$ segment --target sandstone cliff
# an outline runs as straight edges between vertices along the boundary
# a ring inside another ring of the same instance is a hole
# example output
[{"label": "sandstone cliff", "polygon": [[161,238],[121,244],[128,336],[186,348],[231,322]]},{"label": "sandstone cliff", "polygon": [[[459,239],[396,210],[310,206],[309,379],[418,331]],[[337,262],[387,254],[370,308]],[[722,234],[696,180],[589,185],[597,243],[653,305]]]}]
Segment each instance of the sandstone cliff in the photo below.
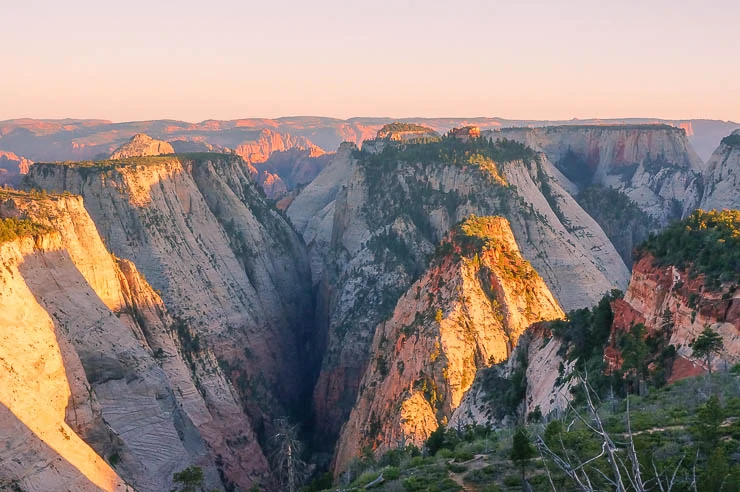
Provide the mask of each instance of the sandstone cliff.
[{"label": "sandstone cliff", "polygon": [[127,142],[119,147],[110,155],[110,159],[122,159],[130,157],[143,156],[153,156],[165,154],[170,154],[174,153],[173,147],[167,142],[156,140],[145,134],[136,134]]},{"label": "sandstone cliff", "polygon": [[683,129],[665,125],[625,125],[579,126],[574,125],[528,129],[507,129],[490,133],[493,138],[502,137],[524,142],[534,148],[543,152],[575,187],[573,191],[577,193],[587,187],[596,184],[610,187],[623,193],[662,225],[693,211],[698,205],[701,195],[700,174],[704,165],[691,147]]},{"label": "sandstone cliff", "polygon": [[26,158],[17,156],[15,153],[3,151],[0,150],[0,186],[6,185],[17,186],[20,182],[22,176],[28,173],[29,169],[33,162]]},{"label": "sandstone cliff", "polygon": [[219,417],[198,421],[209,428],[202,431],[211,448],[218,451],[225,476],[243,487],[264,478],[266,462],[256,438],[269,434],[271,418],[296,412],[310,387],[311,343],[312,302],[310,272],[304,245],[288,224],[264,201],[239,156],[215,154],[200,154],[178,157],[148,157],[98,163],[42,164],[29,177],[30,187],[78,193],[85,197],[85,205],[106,243],[117,256],[131,261],[160,293],[174,320],[173,326],[186,362],[209,414]]},{"label": "sandstone cliff", "polygon": [[[556,182],[556,170],[542,157],[523,146],[512,142],[495,144],[479,139],[464,142],[450,137],[426,143],[369,145],[326,168],[304,192],[309,194],[304,202],[300,194],[287,211],[300,227],[313,222],[311,248],[324,258],[319,286],[319,304],[325,308],[321,321],[326,328],[326,351],[314,396],[317,426],[329,441],[349,413],[371,354],[371,347],[377,324],[392,313],[397,300],[426,269],[435,244],[459,221],[470,215],[503,215],[508,219],[523,256],[531,262],[560,303],[568,309],[592,305],[609,289],[625,285],[630,274],[600,228]],[[337,189],[324,182],[325,173],[335,173],[341,178],[353,173],[332,202],[320,209],[320,220],[307,220],[298,203],[312,203],[315,210],[327,201]]]},{"label": "sandstone cliff", "polygon": [[295,188],[310,183],[328,163],[332,156],[321,151],[314,147],[304,148],[293,147],[286,150],[273,151],[265,161],[252,164],[258,174],[256,180],[263,188],[268,198],[273,199],[279,199]]},{"label": "sandstone cliff", "polygon": [[720,355],[721,365],[731,365],[740,361],[740,295],[737,291],[738,279],[738,233],[740,222],[737,211],[719,213],[697,211],[684,221],[673,226],[648,241],[640,251],[640,258],[634,267],[631,282],[623,300],[614,303],[614,331],[627,331],[636,323],[643,323],[650,334],[660,334],[676,347],[678,358],[674,366],[672,379],[700,373],[707,369],[703,361],[694,359],[690,343],[708,326],[723,336],[724,349]]},{"label": "sandstone cliff", "polygon": [[314,284],[318,284],[323,277],[324,263],[328,257],[332,234],[336,198],[342,188],[346,186],[356,169],[356,162],[351,155],[357,148],[354,144],[344,143],[330,159],[324,168],[295,198],[291,203],[286,212],[296,230],[301,234],[309,250],[311,261],[311,269]]},{"label": "sandstone cliff", "polygon": [[[345,120],[317,117],[288,117],[273,119],[257,118],[223,121],[211,120],[195,123],[172,120],[158,120],[118,123],[102,120],[80,120],[74,119],[52,120],[17,119],[0,122],[0,147],[37,161],[78,160],[89,159],[99,154],[109,155],[115,147],[136,133],[145,133],[166,141],[182,140],[207,141],[210,145],[233,148],[243,141],[254,138],[247,135],[267,129],[309,139],[314,144],[328,152],[334,151],[342,142],[348,141],[360,146],[363,141],[374,138],[378,130],[394,121],[389,118],[356,117]],[[666,124],[685,129],[692,145],[703,159],[707,159],[723,137],[739,127],[738,123],[714,120],[661,120],[654,118],[634,118],[603,120],[598,119],[557,121],[527,120],[507,120],[499,118],[408,118],[409,122],[422,125],[443,133],[455,128],[475,126],[485,130],[515,127],[537,127],[559,125],[581,126],[586,125]],[[192,148],[175,149],[178,153],[197,150]]]},{"label": "sandstone cliff", "polygon": [[421,446],[440,423],[446,423],[471,385],[478,369],[507,359],[521,334],[532,322],[563,317],[563,313],[540,277],[521,256],[507,220],[496,217],[472,217],[454,229],[438,248],[430,267],[399,300],[390,318],[379,325],[375,331],[371,352],[373,357],[362,379],[358,398],[338,443],[335,471],[340,471],[367,446],[379,453],[395,447],[400,441]]},{"label": "sandstone cliff", "polygon": [[239,155],[247,162],[252,164],[265,162],[273,152],[282,151],[286,151],[294,148],[302,150],[309,150],[311,156],[319,156],[325,152],[313,144],[306,137],[298,137],[288,134],[276,132],[270,129],[263,129],[252,139],[244,141],[235,146],[235,152]]},{"label": "sandstone cliff", "polygon": [[[156,491],[170,488],[173,473],[192,465],[202,466],[209,486],[223,486],[217,467],[245,487],[252,481],[237,476],[256,471],[264,476],[268,468],[259,454],[217,462],[217,455],[231,452],[223,442],[227,435],[214,422],[222,417],[210,411],[185,359],[184,347],[174,337],[172,322],[161,300],[129,261],[114,258],[105,248],[79,197],[34,195],[5,192],[0,203],[0,216],[30,217],[52,231],[32,238],[19,238],[2,246],[4,268],[0,297],[5,299],[0,329],[7,342],[0,346],[5,353],[1,359],[13,369],[2,373],[11,380],[1,386],[11,392],[2,402],[17,418],[2,421],[12,425],[13,440],[26,434],[30,441],[17,441],[11,452],[28,458],[31,472],[10,468],[3,470],[3,477],[14,477],[30,490],[51,490],[66,482],[71,490],[89,490],[88,481],[107,491],[124,487],[116,472],[139,491]],[[62,461],[47,469],[43,464],[55,458],[45,446],[56,452]],[[64,471],[72,465],[79,473]],[[51,395],[45,388],[59,387]],[[115,467],[115,473],[103,459]]]},{"label": "sandstone cliff", "polygon": [[706,210],[713,209],[735,209],[740,208],[740,155],[740,129],[731,135],[724,138],[707,163],[704,175],[704,194],[701,201],[701,208]]},{"label": "sandstone cliff", "polygon": [[505,363],[481,369],[477,373],[473,383],[449,421],[449,428],[463,428],[468,425],[480,425],[492,427],[504,426],[511,423],[517,416],[525,418],[532,413],[538,411],[544,416],[564,410],[572,398],[570,391],[573,382],[563,378],[560,370],[561,366],[567,368],[562,373],[567,373],[572,366],[562,355],[563,342],[553,335],[547,323],[539,323],[531,326],[522,334],[512,354]]}]

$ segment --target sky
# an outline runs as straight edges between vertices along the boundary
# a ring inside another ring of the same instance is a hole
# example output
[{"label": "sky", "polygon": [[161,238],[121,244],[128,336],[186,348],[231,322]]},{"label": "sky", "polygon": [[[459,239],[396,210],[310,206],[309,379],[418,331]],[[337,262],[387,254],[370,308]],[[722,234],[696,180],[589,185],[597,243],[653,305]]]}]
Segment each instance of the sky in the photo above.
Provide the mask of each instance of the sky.
[{"label": "sky", "polygon": [[426,117],[495,116],[516,119],[553,119],[630,117],[740,119],[739,1],[735,0],[626,0],[606,2],[590,0],[467,0],[444,1],[262,0],[128,0],[120,3],[107,0],[13,0],[2,3],[3,46],[0,50],[0,120],[22,117],[49,118],[98,118],[122,121],[169,118],[194,122],[209,119],[314,115],[348,118],[353,116]]}]

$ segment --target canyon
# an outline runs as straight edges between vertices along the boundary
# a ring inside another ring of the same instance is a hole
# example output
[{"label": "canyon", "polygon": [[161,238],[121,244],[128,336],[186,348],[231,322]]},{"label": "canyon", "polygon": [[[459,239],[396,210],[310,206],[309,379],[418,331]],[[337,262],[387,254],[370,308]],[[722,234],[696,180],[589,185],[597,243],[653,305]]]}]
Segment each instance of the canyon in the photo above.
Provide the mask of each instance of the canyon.
[{"label": "canyon", "polygon": [[[553,326],[570,311],[596,306],[614,289],[626,290],[625,297],[610,300],[614,320],[609,346],[618,353],[617,339],[639,322],[656,334],[669,312],[673,326],[668,341],[678,349],[671,380],[705,371],[689,346],[706,325],[720,333],[726,348],[717,363],[725,367],[739,362],[737,299],[732,281],[710,286],[683,266],[665,264],[637,247],[650,235],[699,208],[735,208],[738,198],[733,176],[740,163],[740,131],[725,137],[706,165],[691,148],[691,126],[645,125],[504,128],[491,118],[479,139],[471,128],[445,135],[439,130],[462,120],[436,120],[431,125],[387,125],[385,120],[329,122],[317,118],[227,122],[119,124],[90,121],[0,123],[0,148],[15,148],[37,162],[6,153],[19,169],[13,185],[26,191],[0,190],[0,217],[22,233],[0,243],[0,339],[2,435],[9,444],[0,456],[0,485],[42,491],[57,483],[74,490],[170,490],[173,474],[193,465],[202,468],[207,488],[280,490],[271,457],[277,419],[287,418],[307,430],[302,437],[315,451],[331,457],[331,470],[339,474],[361,453],[379,455],[402,444],[421,446],[438,426],[507,425],[519,414],[562,412],[570,397],[571,348]],[[334,148],[319,147],[335,140],[337,134],[350,140]]]}]

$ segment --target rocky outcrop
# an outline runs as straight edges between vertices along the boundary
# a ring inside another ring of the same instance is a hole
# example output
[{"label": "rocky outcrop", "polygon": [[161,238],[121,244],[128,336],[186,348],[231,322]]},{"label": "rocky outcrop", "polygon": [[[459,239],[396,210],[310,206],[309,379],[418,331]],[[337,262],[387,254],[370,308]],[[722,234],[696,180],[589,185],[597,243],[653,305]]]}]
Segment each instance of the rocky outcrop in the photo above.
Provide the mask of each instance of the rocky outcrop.
[{"label": "rocky outcrop", "polygon": [[107,245],[118,257],[130,260],[160,294],[174,319],[173,328],[200,395],[213,419],[196,423],[209,427],[203,433],[211,448],[219,450],[226,478],[244,486],[263,479],[267,464],[256,438],[270,432],[270,419],[297,411],[311,385],[311,329],[312,304],[310,271],[303,243],[281,216],[265,202],[238,156],[215,154],[197,158],[159,157],[133,158],[115,162],[41,165],[28,177],[32,187],[78,193],[85,197],[85,205]]},{"label": "rocky outcrop", "polygon": [[397,142],[407,142],[429,138],[436,139],[440,137],[439,133],[430,128],[418,124],[402,123],[392,123],[383,126],[377,133],[376,140],[389,140]]},{"label": "rocky outcrop", "polygon": [[489,133],[494,138],[507,138],[523,142],[535,149],[543,151],[570,182],[570,189],[576,194],[586,187],[595,184],[610,187],[623,193],[663,225],[692,211],[698,206],[701,195],[701,172],[704,165],[691,147],[684,130],[666,125],[626,125],[580,126],[573,125],[527,129],[507,129]]},{"label": "rocky outcrop", "polygon": [[339,431],[338,426],[347,418],[371,355],[372,341],[379,323],[392,314],[397,301],[426,269],[436,245],[454,224],[470,215],[502,215],[508,219],[522,254],[540,274],[559,302],[567,309],[595,304],[603,293],[614,287],[626,285],[629,274],[624,264],[600,228],[558,184],[554,176],[558,172],[549,162],[519,144],[511,143],[494,144],[476,138],[466,143],[451,137],[422,144],[400,144],[384,141],[382,150],[351,151],[349,157],[328,166],[304,192],[310,193],[303,203],[321,207],[336,188],[322,185],[324,173],[354,172],[332,204],[320,209],[320,220],[301,220],[300,194],[288,210],[288,215],[296,218],[298,229],[312,221],[320,232],[311,239],[314,249],[323,250],[323,277],[318,281],[320,305],[325,306],[326,352],[314,396],[318,429],[329,439]]},{"label": "rocky outcrop", "polygon": [[[297,187],[309,183],[321,170],[329,160],[329,156],[321,149],[305,138],[279,133],[269,129],[265,129],[246,140],[238,142],[233,152],[243,158],[249,172],[263,189],[268,198],[278,200]],[[177,152],[232,152],[228,147],[212,144],[202,137],[192,136],[187,140],[177,140],[172,142]]]},{"label": "rocky outcrop", "polygon": [[701,201],[701,208],[706,210],[715,209],[740,209],[740,129],[732,134],[724,138],[707,163],[704,175],[704,194]]},{"label": "rocky outcrop", "polygon": [[265,162],[253,164],[258,173],[257,181],[263,188],[268,198],[278,199],[300,186],[308,184],[316,177],[332,158],[332,154],[326,154],[313,147],[308,149],[292,148],[286,150],[272,152]]},{"label": "rocky outcrop", "polygon": [[[647,334],[658,336],[676,348],[679,364],[693,356],[690,344],[707,326],[723,336],[724,348],[719,356],[723,365],[740,362],[740,301],[737,252],[739,247],[740,214],[737,210],[719,212],[698,210],[686,219],[671,226],[647,241],[639,251],[639,261],[635,264],[631,281],[623,301],[615,301],[614,306],[614,334],[630,330],[635,325],[641,323],[647,328]],[[703,361],[694,361],[701,366]]]},{"label": "rocky outcrop", "polygon": [[537,323],[528,328],[520,337],[513,353],[505,363],[485,368],[479,370],[471,387],[450,419],[449,428],[463,428],[468,425],[494,427],[502,427],[509,423],[516,416],[525,417],[538,412],[544,416],[564,411],[572,397],[570,390],[574,380],[561,377],[573,367],[562,355],[562,341],[553,335],[547,323]]},{"label": "rocky outcrop", "polygon": [[[306,138],[327,152],[333,151],[343,142],[348,141],[360,146],[365,140],[372,139],[383,126],[394,121],[390,118],[378,118],[358,117],[345,120],[317,117],[290,117],[274,119],[255,118],[224,121],[211,120],[195,123],[171,120],[158,120],[117,123],[101,120],[47,120],[19,119],[0,122],[0,147],[37,161],[53,161],[90,159],[99,154],[109,155],[115,147],[136,133],[146,133],[160,139],[170,141],[178,152],[202,151],[190,147],[176,148],[175,140],[201,141],[220,148],[234,148],[246,140],[253,140],[254,133],[266,128],[278,132]],[[527,120],[507,120],[499,118],[411,118],[406,121],[431,128],[442,134],[454,128],[476,126],[484,130],[516,127],[537,127],[559,125],[581,126],[586,125],[667,124],[685,129],[692,145],[703,159],[708,159],[723,137],[740,127],[738,123],[714,120],[661,120],[653,118],[635,118],[604,120],[597,119],[557,121]]]},{"label": "rocky outcrop", "polygon": [[286,212],[293,225],[302,236],[309,250],[313,280],[314,284],[318,284],[323,277],[324,265],[329,253],[334,221],[335,200],[342,188],[346,186],[356,170],[356,162],[351,155],[358,149],[354,144],[344,143],[338,150],[336,154],[332,155],[329,161],[322,171],[295,198],[291,203]]},{"label": "rocky outcrop", "polygon": [[280,133],[269,129],[263,129],[258,133],[254,139],[241,142],[235,149],[235,153],[239,155],[247,162],[253,164],[265,162],[269,159],[273,152],[283,152],[292,149],[309,150],[310,156],[317,157],[325,152],[313,144],[306,137],[296,137],[292,135]]},{"label": "rocky outcrop", "polygon": [[173,147],[167,142],[156,140],[145,134],[136,134],[127,142],[119,147],[110,155],[110,159],[114,160],[140,156],[153,156],[165,154],[170,154],[174,153]]},{"label": "rocky outcrop", "polygon": [[33,162],[23,157],[19,157],[14,153],[0,150],[0,186],[6,185],[14,186],[14,187],[18,185],[23,175],[27,174]]},{"label": "rocky outcrop", "polygon": [[[1,402],[17,418],[3,422],[14,424],[10,434],[32,436],[27,443],[17,442],[12,453],[30,458],[29,453],[37,453],[28,465],[35,471],[18,474],[11,468],[3,470],[3,477],[15,477],[25,490],[49,490],[67,482],[70,489],[93,490],[86,481],[106,490],[124,490],[120,475],[140,491],[166,490],[172,486],[172,474],[194,464],[204,469],[208,486],[223,486],[217,467],[244,486],[252,482],[235,476],[260,470],[263,475],[268,467],[256,454],[240,461],[229,457],[217,464],[217,456],[230,450],[222,443],[228,434],[218,433],[214,421],[222,417],[208,410],[199,383],[185,361],[184,346],[173,337],[173,323],[163,303],[130,262],[114,258],[104,246],[79,197],[14,193],[6,192],[0,198],[0,216],[29,217],[53,231],[33,238],[23,236],[0,247],[3,263],[0,301],[3,305],[0,332],[7,342],[0,345],[3,364],[9,365],[2,388],[10,392]],[[69,465],[79,470],[76,475],[64,471]],[[54,466],[47,468],[43,464],[55,460]],[[43,443],[58,455],[50,454]],[[116,468],[114,472],[103,458]]]},{"label": "rocky outcrop", "polygon": [[393,448],[401,441],[420,446],[439,425],[448,421],[470,387],[478,369],[507,359],[520,336],[529,325],[537,321],[559,318],[564,315],[540,277],[521,256],[507,220],[496,217],[472,218],[462,222],[439,247],[430,267],[399,300],[390,318],[379,325],[375,331],[371,352],[373,357],[362,379],[357,401],[342,431],[337,450],[335,471],[340,471],[367,445],[379,454]]},{"label": "rocky outcrop", "polygon": [[[706,285],[704,276],[692,276],[685,270],[672,266],[657,266],[653,256],[646,254],[634,265],[632,279],[623,301],[617,301],[614,305],[614,327],[616,331],[629,331],[634,324],[643,323],[651,334],[668,331],[668,342],[677,348],[678,359],[673,365],[681,367],[686,365],[685,361],[691,361],[699,370],[690,371],[689,376],[707,370],[702,360],[693,359],[690,344],[708,326],[722,336],[725,348],[720,355],[719,365],[728,366],[740,362],[740,293],[736,292],[734,283],[711,288]],[[681,378],[681,370],[675,370],[670,380]]]},{"label": "rocky outcrop", "polygon": [[[0,452],[0,489],[42,491],[61,487],[77,490],[126,490],[125,483],[104,459],[80,437],[65,419],[68,404],[73,395],[72,386],[79,380],[87,382],[78,359],[74,367],[64,361],[75,351],[60,346],[52,317],[39,302],[27,283],[21,269],[27,256],[35,255],[36,240],[27,237],[0,244],[0,256],[4,267],[0,275],[0,403],[0,436],[5,444]],[[38,238],[43,245],[52,247],[60,242],[58,234]],[[86,416],[91,418],[92,412],[88,406]]]}]

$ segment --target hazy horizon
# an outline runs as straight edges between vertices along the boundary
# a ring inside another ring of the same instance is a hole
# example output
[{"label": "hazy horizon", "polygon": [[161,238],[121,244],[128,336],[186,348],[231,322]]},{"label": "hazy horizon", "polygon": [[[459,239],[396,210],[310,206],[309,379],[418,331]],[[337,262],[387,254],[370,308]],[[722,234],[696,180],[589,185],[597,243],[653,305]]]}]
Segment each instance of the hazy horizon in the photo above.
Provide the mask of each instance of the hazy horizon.
[{"label": "hazy horizon", "polygon": [[378,0],[360,5],[331,0],[307,3],[291,0],[281,3],[215,1],[206,5],[190,0],[172,4],[132,0],[122,8],[88,0],[75,0],[62,4],[45,0],[30,0],[5,6],[5,38],[14,42],[0,56],[6,76],[0,79],[0,119],[104,119],[119,122],[171,119],[194,122],[211,119],[272,118],[301,114],[343,119],[380,114],[395,118],[455,117],[461,115],[533,120],[608,119],[636,118],[740,120],[740,64],[733,63],[740,36],[735,24],[740,8],[736,2],[718,0],[709,7],[695,2],[658,0],[648,3],[632,0],[606,5],[580,0],[561,5],[534,0],[512,3],[473,0],[463,3]]},{"label": "hazy horizon", "polygon": [[473,120],[484,119],[510,121],[514,122],[519,121],[548,122],[596,121],[613,122],[633,120],[675,121],[703,120],[735,124],[740,125],[740,121],[730,119],[710,118],[686,118],[682,117],[674,118],[647,116],[631,116],[598,118],[592,117],[555,119],[490,116],[411,116],[355,115],[344,118],[326,115],[307,115],[285,115],[273,117],[255,116],[244,116],[232,118],[208,118],[200,120],[189,120],[173,118],[157,118],[122,120],[118,120],[102,117],[76,117],[72,116],[58,117],[47,117],[25,116],[2,119],[0,123],[25,120],[46,121],[103,121],[113,125],[124,124],[131,124],[158,121],[173,121],[197,125],[209,121],[230,121],[269,120],[273,121],[291,119],[308,119],[312,118],[343,121],[372,119],[400,121],[427,120]]}]

